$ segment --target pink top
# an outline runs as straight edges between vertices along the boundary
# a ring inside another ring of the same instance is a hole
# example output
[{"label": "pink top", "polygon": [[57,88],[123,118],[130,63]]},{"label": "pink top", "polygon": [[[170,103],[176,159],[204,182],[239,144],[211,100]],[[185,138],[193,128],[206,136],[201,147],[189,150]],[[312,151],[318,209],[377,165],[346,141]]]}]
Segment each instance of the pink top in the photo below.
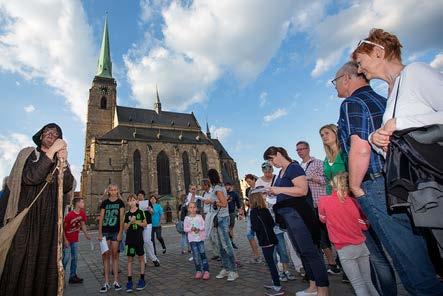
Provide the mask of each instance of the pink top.
[{"label": "pink top", "polygon": [[[205,223],[201,215],[197,214],[195,217],[187,216],[185,217],[184,224],[184,231],[187,233],[189,242],[197,242],[204,241],[205,239]],[[190,230],[194,227],[200,230],[198,231],[200,232],[195,232]]]},{"label": "pink top", "polygon": [[361,244],[365,241],[365,237],[362,231],[368,229],[368,225],[365,220],[365,218],[359,207],[353,198],[347,197],[344,202],[340,201],[336,191],[334,191],[331,196],[324,196],[320,197],[318,205],[319,216],[321,221],[326,224],[330,240],[338,250],[349,245],[357,245]]}]

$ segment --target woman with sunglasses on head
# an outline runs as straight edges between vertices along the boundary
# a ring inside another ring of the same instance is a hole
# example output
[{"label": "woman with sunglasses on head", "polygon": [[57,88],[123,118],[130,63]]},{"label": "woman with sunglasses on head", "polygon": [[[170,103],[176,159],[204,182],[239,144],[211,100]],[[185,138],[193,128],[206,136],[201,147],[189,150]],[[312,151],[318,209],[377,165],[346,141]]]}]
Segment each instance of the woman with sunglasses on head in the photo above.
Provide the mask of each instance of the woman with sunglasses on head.
[{"label": "woman with sunglasses on head", "polygon": [[[443,101],[441,96],[443,92],[443,74],[426,64],[415,62],[408,65],[402,64],[401,51],[402,46],[397,36],[381,29],[372,29],[368,37],[361,41],[352,54],[352,59],[358,64],[358,72],[364,74],[368,80],[380,79],[388,83],[388,97],[381,127],[369,136],[369,141],[376,152],[385,156],[393,134],[396,131],[443,123]],[[389,216],[403,226],[402,233],[396,230],[397,240],[388,239],[382,242],[392,259],[403,284],[409,293],[416,295],[443,295],[443,284],[438,282],[435,275],[435,271],[426,253],[427,249],[424,240],[417,230],[411,227],[411,222],[406,213],[400,213]],[[389,230],[380,225],[372,227],[382,234]],[[440,256],[438,255],[432,261],[437,267],[440,262]],[[436,161],[442,156],[438,151],[432,151],[436,157]],[[372,222],[369,216],[370,223],[376,224],[376,221]],[[373,216],[373,220],[379,218]],[[403,243],[408,240],[408,244]],[[438,184],[441,188],[442,184]]]},{"label": "woman with sunglasses on head", "polygon": [[293,246],[299,253],[308,278],[310,282],[309,287],[305,290],[297,292],[295,296],[322,295],[320,296],[328,295],[328,288],[329,284],[327,271],[320,250],[320,231],[318,219],[316,217],[313,209],[307,200],[309,194],[308,185],[305,173],[301,166],[290,158],[287,152],[284,148],[271,146],[264,153],[263,158],[269,162],[273,166],[281,169],[273,186],[268,189],[268,193],[277,196],[277,202],[273,207],[277,223],[281,227],[286,228]]}]

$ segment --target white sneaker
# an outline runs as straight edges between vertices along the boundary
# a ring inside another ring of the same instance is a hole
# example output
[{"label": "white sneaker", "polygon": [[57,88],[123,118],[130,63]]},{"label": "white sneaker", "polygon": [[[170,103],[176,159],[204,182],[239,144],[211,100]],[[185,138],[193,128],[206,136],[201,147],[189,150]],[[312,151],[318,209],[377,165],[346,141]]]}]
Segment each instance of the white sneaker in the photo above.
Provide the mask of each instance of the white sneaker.
[{"label": "white sneaker", "polygon": [[188,261],[193,261],[193,257],[190,257],[189,259],[188,257]]},{"label": "white sneaker", "polygon": [[237,279],[239,277],[238,272],[229,272],[228,276],[227,281],[233,281]]},{"label": "white sneaker", "polygon": [[296,292],[296,296],[317,296],[317,291],[313,292],[307,292],[304,290],[302,291],[300,291]]},{"label": "white sneaker", "polygon": [[221,279],[227,276],[228,276],[228,271],[226,269],[222,269],[216,277],[216,278]]}]

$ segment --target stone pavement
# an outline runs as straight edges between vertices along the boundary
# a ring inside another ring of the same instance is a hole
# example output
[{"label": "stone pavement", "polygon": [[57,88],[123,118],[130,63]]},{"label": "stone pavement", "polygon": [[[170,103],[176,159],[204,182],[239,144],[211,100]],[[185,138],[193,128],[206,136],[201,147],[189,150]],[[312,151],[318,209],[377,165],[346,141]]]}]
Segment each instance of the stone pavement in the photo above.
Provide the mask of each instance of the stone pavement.
[{"label": "stone pavement", "polygon": [[[228,282],[224,279],[216,279],[215,277],[220,270],[220,262],[210,261],[209,265],[212,277],[207,281],[193,279],[195,271],[193,262],[188,261],[189,255],[181,255],[179,246],[180,236],[173,225],[167,225],[162,227],[167,249],[167,254],[159,254],[161,266],[156,268],[149,261],[145,274],[147,285],[146,290],[130,293],[140,295],[170,296],[213,295],[264,295],[263,284],[271,282],[271,277],[266,265],[250,263],[252,257],[249,245],[245,236],[246,230],[245,220],[236,222],[236,237],[235,241],[239,248],[236,252],[236,256],[240,259],[242,266],[239,270],[240,278],[233,282]],[[104,295],[126,295],[125,286],[127,281],[126,256],[120,255],[120,269],[119,280],[123,289],[117,292],[113,290],[105,294],[98,293],[103,281],[103,267],[97,239],[97,232],[92,232],[95,250],[91,251],[90,243],[81,234],[80,239],[78,269],[78,275],[84,279],[84,283],[72,285],[66,284],[64,295],[71,296]],[[348,284],[341,283],[341,275],[329,276],[330,281],[331,295],[354,295],[352,287]],[[282,283],[287,295],[295,295],[295,292],[307,288],[307,284],[298,276],[296,280]],[[209,246],[206,251],[208,258],[213,257]],[[139,272],[135,272],[133,277],[135,284],[138,279]],[[135,271],[139,270],[138,261],[133,267]]]}]

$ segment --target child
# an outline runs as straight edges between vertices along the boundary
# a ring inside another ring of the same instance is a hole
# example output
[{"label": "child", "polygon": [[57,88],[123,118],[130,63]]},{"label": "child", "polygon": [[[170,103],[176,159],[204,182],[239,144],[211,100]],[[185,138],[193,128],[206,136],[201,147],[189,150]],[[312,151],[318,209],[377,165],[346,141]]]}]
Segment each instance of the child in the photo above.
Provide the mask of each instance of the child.
[{"label": "child", "polygon": [[83,279],[79,278],[77,275],[77,253],[79,238],[79,231],[81,228],[87,239],[90,240],[91,238],[87,231],[85,223],[87,219],[84,210],[85,205],[83,198],[73,198],[73,206],[74,210],[70,211],[64,218],[64,242],[65,246],[63,250],[63,263],[64,269],[66,269],[69,259],[71,260],[70,267],[70,271],[69,284],[83,283]]},{"label": "child", "polygon": [[162,237],[161,218],[163,215],[163,210],[162,206],[158,203],[158,197],[154,195],[153,194],[150,198],[151,204],[153,205],[152,210],[152,228],[151,239],[153,243],[154,248],[154,252],[157,256],[156,249],[156,248],[154,236],[156,236],[158,241],[161,243],[163,249],[162,251],[164,255],[166,252],[166,246],[163,238]]},{"label": "child", "polygon": [[125,214],[124,225],[126,232],[126,243],[125,252],[128,257],[127,267],[128,269],[128,281],[126,287],[126,292],[133,292],[132,271],[132,264],[134,256],[137,255],[140,263],[140,278],[137,285],[137,290],[143,290],[146,285],[144,278],[145,267],[144,256],[144,249],[143,230],[147,225],[144,212],[137,207],[138,197],[134,194],[130,194],[128,197],[129,211]]},{"label": "child", "polygon": [[210,276],[209,271],[208,261],[206,256],[204,247],[205,233],[205,223],[201,215],[197,214],[197,207],[196,202],[189,202],[188,207],[188,216],[185,217],[184,224],[184,231],[188,234],[188,238],[191,248],[193,256],[196,269],[195,279],[201,279],[208,280]]},{"label": "child", "polygon": [[365,243],[365,237],[362,231],[367,229],[368,227],[359,208],[354,200],[349,196],[348,179],[348,173],[340,173],[333,178],[333,192],[331,196],[324,196],[319,199],[318,207],[320,220],[326,225],[330,239],[337,250],[343,269],[347,275],[357,295],[358,296],[375,295],[379,295],[376,290],[371,281],[371,277],[369,261],[369,252]]},{"label": "child", "polygon": [[278,243],[278,240],[274,232],[274,228],[275,224],[270,212],[267,208],[265,200],[261,192],[255,192],[252,189],[249,195],[249,203],[251,208],[250,213],[251,228],[256,234],[259,244],[262,249],[263,255],[266,261],[272,277],[273,285],[265,285],[265,288],[270,290],[264,295],[283,295],[284,293],[280,282],[279,275],[274,258],[274,253],[275,247]]},{"label": "child", "polygon": [[121,290],[121,286],[118,282],[119,256],[118,251],[119,243],[122,239],[123,229],[125,210],[125,206],[120,197],[118,186],[113,184],[110,184],[107,189],[106,194],[107,199],[103,200],[101,205],[98,234],[98,240],[101,241],[103,237],[105,237],[110,251],[106,252],[102,255],[104,266],[104,272],[105,282],[99,292],[104,293],[110,289],[109,278],[110,260],[112,255],[112,267],[114,279],[113,287],[117,291]]}]

